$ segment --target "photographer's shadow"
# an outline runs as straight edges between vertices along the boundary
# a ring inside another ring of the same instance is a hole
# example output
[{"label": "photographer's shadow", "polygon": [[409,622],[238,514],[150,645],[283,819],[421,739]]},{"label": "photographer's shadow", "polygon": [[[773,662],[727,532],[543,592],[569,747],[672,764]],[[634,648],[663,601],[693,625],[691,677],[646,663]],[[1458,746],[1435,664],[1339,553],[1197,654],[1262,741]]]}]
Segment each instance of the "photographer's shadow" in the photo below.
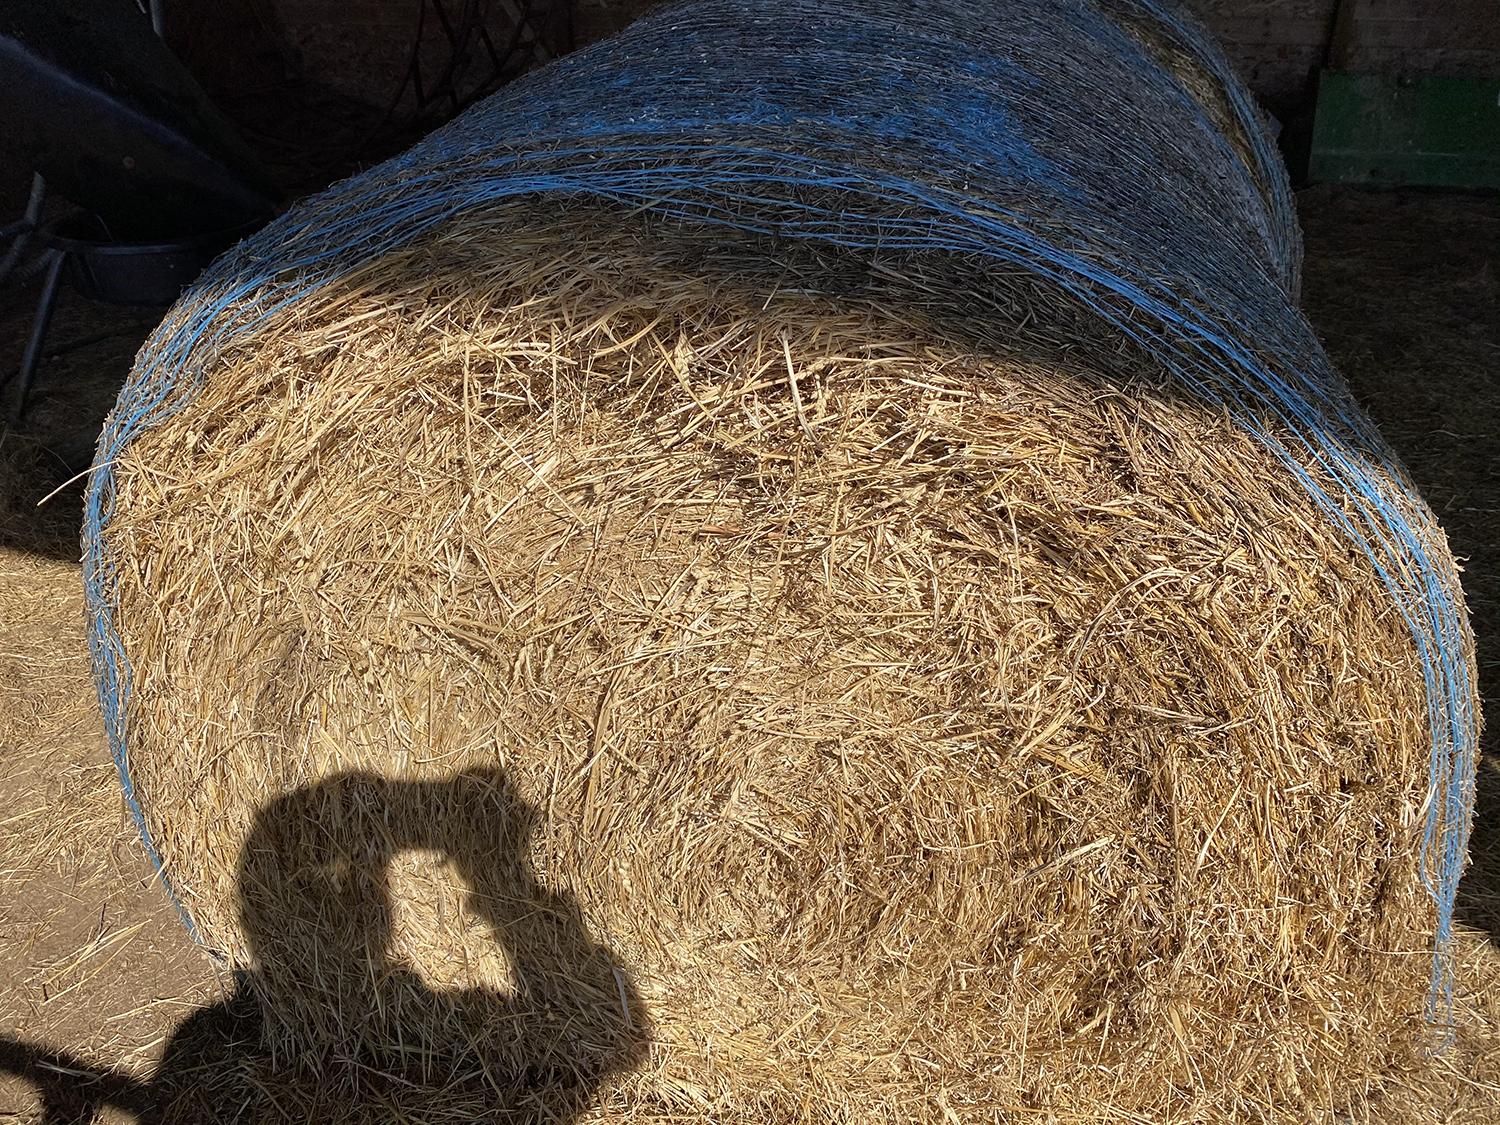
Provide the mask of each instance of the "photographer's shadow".
[{"label": "photographer's shadow", "polygon": [[[0,1069],[24,1074],[40,1089],[44,1125],[89,1122],[102,1105],[115,1105],[154,1125],[172,1122],[441,1119],[566,1125],[591,1106],[603,1083],[645,1061],[649,1032],[647,1014],[627,975],[589,934],[572,896],[541,886],[529,858],[534,809],[515,795],[500,770],[483,770],[440,781],[394,781],[363,773],[344,773],[277,799],[260,811],[242,852],[239,873],[241,928],[255,963],[232,996],[189,1017],[174,1033],[153,1079],[144,1083],[57,1052],[0,1043]],[[463,912],[491,932],[511,967],[506,987],[434,988],[396,954],[390,872],[399,855],[430,852],[453,867],[466,888]]]}]

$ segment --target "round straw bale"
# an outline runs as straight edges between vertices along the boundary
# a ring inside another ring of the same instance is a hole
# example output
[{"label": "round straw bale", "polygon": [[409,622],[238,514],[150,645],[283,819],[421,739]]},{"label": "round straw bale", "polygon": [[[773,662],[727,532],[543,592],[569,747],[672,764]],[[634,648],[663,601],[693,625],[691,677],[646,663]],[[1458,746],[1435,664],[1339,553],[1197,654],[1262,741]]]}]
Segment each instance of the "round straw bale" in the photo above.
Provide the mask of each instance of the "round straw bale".
[{"label": "round straw bale", "polygon": [[1435,911],[1419,875],[1431,751],[1423,666],[1408,623],[1370,560],[1333,527],[1308,490],[1325,469],[1269,411],[1257,423],[1300,454],[1300,478],[1226,412],[1190,395],[1144,351],[1051,291],[1029,275],[966,277],[963,263],[910,253],[854,254],[593,207],[520,201],[474,213],[366,262],[222,351],[116,461],[105,558],[131,678],[129,774],[155,850],[198,934],[263,991],[277,1048],[315,1062],[333,1055],[425,1069],[473,1057],[521,1117],[558,1087],[600,1121],[891,1122],[1295,1120],[1357,1103],[1416,1047],[1430,969]]}]

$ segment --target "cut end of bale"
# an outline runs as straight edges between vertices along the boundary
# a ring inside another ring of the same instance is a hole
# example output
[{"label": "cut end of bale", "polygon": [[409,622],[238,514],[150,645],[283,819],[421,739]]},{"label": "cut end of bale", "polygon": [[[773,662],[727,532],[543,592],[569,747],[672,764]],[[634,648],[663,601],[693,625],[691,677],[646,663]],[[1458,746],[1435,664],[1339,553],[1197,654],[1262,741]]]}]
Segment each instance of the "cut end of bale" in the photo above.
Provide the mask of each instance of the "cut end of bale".
[{"label": "cut end of bale", "polygon": [[1421,665],[1397,605],[1265,446],[1078,315],[1029,316],[1033,288],[989,273],[985,289],[934,284],[932,259],[844,256],[584,209],[561,220],[541,205],[513,204],[372,262],[214,359],[190,402],[132,442],[119,464],[108,546],[131,673],[131,765],[154,843],[204,938],[257,980],[287,1051],[424,1068],[467,1057],[522,1103],[550,1082],[597,1102],[597,1120],[988,1121],[1013,1110],[1069,1120],[1253,1118],[1270,1107],[1354,1104],[1417,1046],[1434,920],[1418,876],[1429,746]]}]

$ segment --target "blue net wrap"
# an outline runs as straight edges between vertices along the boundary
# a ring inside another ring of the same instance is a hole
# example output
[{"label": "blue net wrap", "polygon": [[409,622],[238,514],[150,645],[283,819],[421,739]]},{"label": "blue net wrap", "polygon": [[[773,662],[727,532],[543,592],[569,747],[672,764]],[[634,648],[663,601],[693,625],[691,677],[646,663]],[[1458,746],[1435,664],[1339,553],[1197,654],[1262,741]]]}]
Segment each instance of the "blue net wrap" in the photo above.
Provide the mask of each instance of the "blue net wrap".
[{"label": "blue net wrap", "polygon": [[158,859],[131,783],[127,715],[131,673],[113,621],[115,580],[106,546],[114,493],[111,467],[133,438],[184,406],[218,352],[356,267],[474,209],[518,196],[589,197],[693,221],[849,249],[946,253],[1033,274],[1152,356],[1189,394],[1230,413],[1305,487],[1330,522],[1377,570],[1409,627],[1424,669],[1432,742],[1423,872],[1438,917],[1430,1015],[1442,1022],[1452,1010],[1452,978],[1446,955],[1473,807],[1476,719],[1469,636],[1454,568],[1433,517],[1334,371],[1295,303],[1301,247],[1285,175],[1251,99],[1202,29],[1161,0],[808,0],[689,0],[511,86],[398,157],[303,203],[214,265],[149,341],[101,438],[87,498],[84,538],[91,646],[106,727],[128,801],[152,858]]}]

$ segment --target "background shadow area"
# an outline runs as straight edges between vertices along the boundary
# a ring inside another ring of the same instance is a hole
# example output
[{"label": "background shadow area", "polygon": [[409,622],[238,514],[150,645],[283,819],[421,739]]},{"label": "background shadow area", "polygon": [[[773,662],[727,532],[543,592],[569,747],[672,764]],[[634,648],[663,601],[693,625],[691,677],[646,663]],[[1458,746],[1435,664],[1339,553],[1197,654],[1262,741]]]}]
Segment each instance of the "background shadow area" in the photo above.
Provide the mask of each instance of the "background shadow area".
[{"label": "background shadow area", "polygon": [[[608,949],[591,938],[574,899],[539,884],[528,854],[535,809],[514,794],[501,770],[484,770],[432,782],[400,782],[362,773],[344,773],[271,802],[257,817],[238,866],[242,930],[256,965],[226,1000],[195,1012],[175,1029],[154,1077],[145,1082],[91,1061],[13,1041],[0,1041],[0,1070],[23,1076],[37,1088],[44,1125],[92,1122],[107,1105],[151,1123],[361,1120],[486,1121],[567,1125],[590,1106],[604,1083],[645,1061],[649,1020],[635,988]],[[433,988],[394,949],[392,866],[402,852],[435,853],[468,887],[462,913],[491,934],[511,969],[506,987]]]},{"label": "background shadow area", "polygon": [[1438,517],[1463,568],[1462,581],[1476,639],[1480,692],[1487,723],[1482,739],[1469,868],[1459,890],[1458,919],[1500,943],[1500,653],[1500,379],[1500,196],[1414,190],[1380,191],[1322,186],[1299,193],[1298,203],[1307,241],[1304,294],[1307,312],[1355,394],[1376,421]]}]

